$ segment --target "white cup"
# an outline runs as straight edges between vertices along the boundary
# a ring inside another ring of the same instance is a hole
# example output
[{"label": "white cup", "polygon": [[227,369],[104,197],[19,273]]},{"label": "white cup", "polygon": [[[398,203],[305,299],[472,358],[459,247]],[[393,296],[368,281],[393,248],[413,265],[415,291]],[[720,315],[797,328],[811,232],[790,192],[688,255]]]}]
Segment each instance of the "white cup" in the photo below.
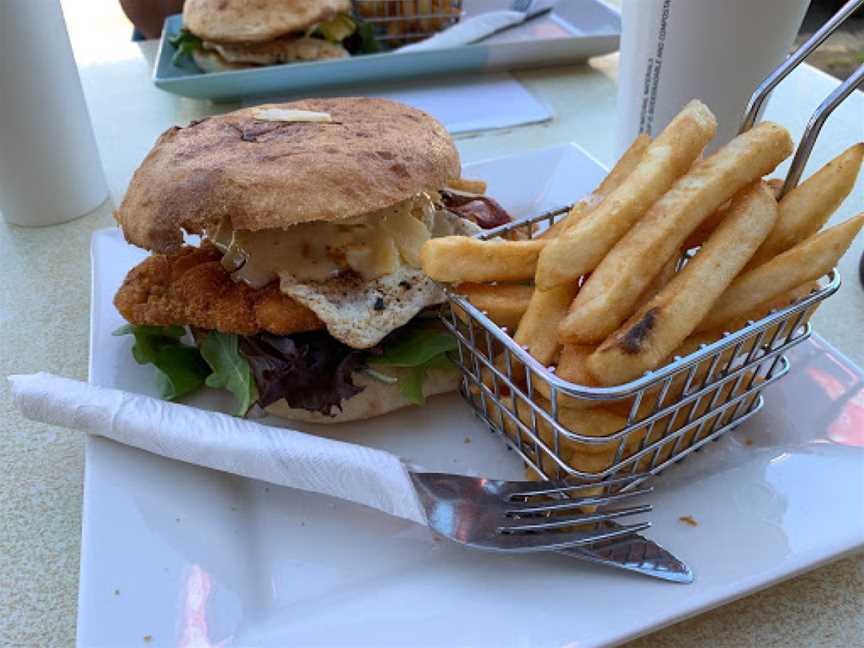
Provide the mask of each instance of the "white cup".
[{"label": "white cup", "polygon": [[25,226],[45,226],[69,221],[92,211],[104,201],[108,192],[59,0],[0,0],[0,214],[9,223]]},{"label": "white cup", "polygon": [[619,79],[617,145],[622,152],[639,133],[658,134],[689,100],[696,98],[704,102],[718,117],[718,132],[708,151],[714,150],[736,135],[749,98],[759,83],[785,59],[793,44],[810,0],[622,0],[622,35]]}]

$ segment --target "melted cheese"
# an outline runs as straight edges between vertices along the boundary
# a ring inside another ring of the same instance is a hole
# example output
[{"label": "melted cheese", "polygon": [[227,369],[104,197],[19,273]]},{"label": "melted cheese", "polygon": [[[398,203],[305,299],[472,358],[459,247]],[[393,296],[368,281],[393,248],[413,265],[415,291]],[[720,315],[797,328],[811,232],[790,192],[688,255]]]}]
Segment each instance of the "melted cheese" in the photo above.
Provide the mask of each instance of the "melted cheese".
[{"label": "melted cheese", "polygon": [[[395,271],[370,281],[365,281],[355,275],[343,274],[323,282],[303,282],[290,275],[280,275],[280,290],[313,311],[325,325],[330,335],[353,348],[370,348],[379,343],[387,334],[408,322],[424,308],[441,303],[444,299],[443,292],[421,270],[401,264]],[[472,235],[481,230],[478,226],[450,212],[433,208],[428,215],[428,231],[439,232],[443,235],[458,234]]]},{"label": "melted cheese", "polygon": [[420,267],[420,247],[432,236],[424,220],[435,209],[429,196],[422,194],[407,201],[357,218],[336,222],[317,221],[295,225],[283,230],[235,230],[222,226],[207,235],[225,254],[223,265],[233,272],[234,279],[258,288],[265,286],[278,276],[291,275],[301,281],[323,281],[335,277],[344,270],[352,270],[369,281],[393,272],[403,263],[416,268]]},{"label": "melted cheese", "polygon": [[278,277],[281,291],[311,309],[325,325],[330,335],[353,348],[371,348],[392,331],[405,324],[424,308],[443,301],[443,293],[419,268],[420,249],[428,238],[455,234],[472,235],[480,231],[479,227],[455,214],[436,207],[429,195],[422,194],[412,199],[362,217],[338,222],[318,222],[296,225],[284,230],[244,231],[221,227],[207,235],[224,252],[223,263],[235,279],[261,288]]}]

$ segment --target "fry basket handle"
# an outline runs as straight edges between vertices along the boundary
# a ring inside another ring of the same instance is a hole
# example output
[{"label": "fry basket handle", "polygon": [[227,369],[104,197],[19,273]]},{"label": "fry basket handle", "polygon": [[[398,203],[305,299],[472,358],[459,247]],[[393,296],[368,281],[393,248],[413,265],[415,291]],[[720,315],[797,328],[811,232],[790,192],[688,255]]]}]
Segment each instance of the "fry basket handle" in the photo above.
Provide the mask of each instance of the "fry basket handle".
[{"label": "fry basket handle", "polygon": [[800,46],[757,87],[750,99],[740,129],[739,134],[752,128],[768,96],[785,77],[802,62],[838,28],[855,10],[864,5],[864,0],[848,0],[839,11],[832,16],[829,20],[806,41]]}]

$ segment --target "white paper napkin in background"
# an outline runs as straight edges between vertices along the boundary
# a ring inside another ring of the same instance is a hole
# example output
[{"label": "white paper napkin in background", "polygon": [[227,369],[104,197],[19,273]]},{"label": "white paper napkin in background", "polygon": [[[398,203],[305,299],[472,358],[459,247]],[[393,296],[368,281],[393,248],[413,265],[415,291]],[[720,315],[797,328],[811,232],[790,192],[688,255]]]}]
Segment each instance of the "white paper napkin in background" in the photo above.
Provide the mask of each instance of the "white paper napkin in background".
[{"label": "white paper napkin in background", "polygon": [[[455,134],[512,127],[543,122],[554,118],[551,109],[534,97],[525,87],[509,74],[505,73],[462,76],[444,79],[430,79],[382,85],[367,85],[321,93],[322,96],[357,95],[385,98],[402,102],[427,112],[437,118],[451,134]],[[285,96],[281,97],[253,97],[244,99],[243,106],[249,106],[273,102],[288,101],[300,97]]]},{"label": "white paper napkin in background", "polygon": [[276,428],[214,412],[114,389],[103,388],[46,373],[9,376],[13,401],[24,416],[32,420],[95,434],[169,458],[297,489],[324,494],[361,504],[426,525],[426,519],[405,466],[399,458],[385,451],[323,438],[283,428]]}]

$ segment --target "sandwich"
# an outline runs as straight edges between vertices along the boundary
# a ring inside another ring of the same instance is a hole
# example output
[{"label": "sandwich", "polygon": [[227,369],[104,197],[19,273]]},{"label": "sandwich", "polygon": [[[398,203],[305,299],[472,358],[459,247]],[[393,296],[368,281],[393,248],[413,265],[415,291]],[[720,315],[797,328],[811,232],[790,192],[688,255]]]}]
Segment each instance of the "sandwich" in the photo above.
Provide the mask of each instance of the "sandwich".
[{"label": "sandwich", "polygon": [[186,0],[183,10],[183,30],[170,40],[177,49],[175,62],[188,55],[203,72],[215,72],[289,63],[343,58],[353,54],[376,52],[378,48],[371,25],[351,16],[351,0],[259,0],[253,3],[246,0]]},{"label": "sandwich", "polygon": [[472,233],[509,222],[509,216],[493,199],[464,189],[458,154],[443,126],[426,113],[393,101],[367,98],[331,98],[247,108],[165,131],[135,173],[115,217],[127,241],[153,253],[129,272],[115,297],[115,305],[128,324],[117,333],[134,335],[133,355],[140,364],[154,364],[161,395],[171,399],[182,397],[205,385],[229,390],[235,398],[234,414],[244,415],[255,405],[292,420],[335,422],[371,418],[456,388],[458,375],[448,356],[457,346],[429,309],[444,301],[442,291],[420,269],[420,247],[432,237]]}]

